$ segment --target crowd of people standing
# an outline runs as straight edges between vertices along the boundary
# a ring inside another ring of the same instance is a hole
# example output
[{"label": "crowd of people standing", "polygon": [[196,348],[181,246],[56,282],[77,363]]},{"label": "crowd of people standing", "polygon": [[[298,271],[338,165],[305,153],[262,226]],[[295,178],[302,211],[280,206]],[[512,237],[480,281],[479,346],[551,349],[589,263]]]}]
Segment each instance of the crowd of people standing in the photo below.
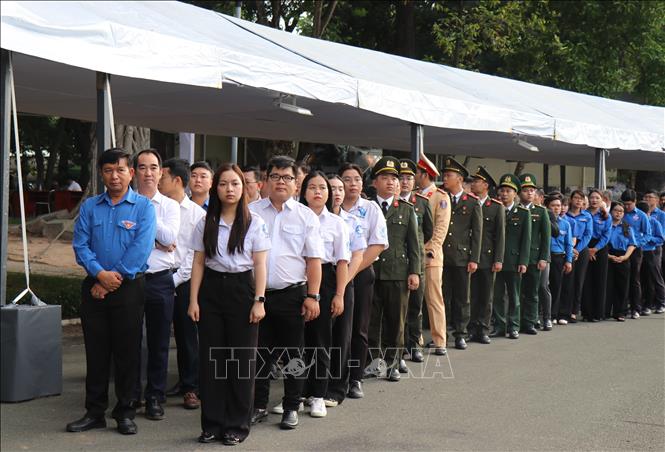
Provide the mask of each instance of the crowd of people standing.
[{"label": "crowd of people standing", "polygon": [[[365,171],[353,164],[344,164],[334,175],[311,169],[285,156],[272,157],[264,171],[225,163],[214,171],[207,163],[172,159],[162,162],[159,152],[148,148],[133,157],[120,148],[103,152],[98,163],[106,191],[83,202],[72,242],[77,260],[88,273],[82,285],[81,314],[87,361],[85,416],[67,425],[67,431],[76,432],[105,427],[111,362],[117,401],[112,413],[121,434],[136,434],[135,411],[143,405],[146,419],[163,420],[166,396],[182,396],[185,409],[202,409],[200,442],[233,445],[246,440],[252,425],[265,420],[271,412],[281,414],[280,428],[295,429],[306,403],[310,416],[320,418],[347,398],[363,399],[363,378],[382,378],[395,383],[409,370],[407,361],[422,363],[427,352],[445,357],[450,334],[458,351],[467,349],[467,341],[487,344],[500,337],[515,339],[578,321],[623,320],[665,311],[664,259],[665,195],[649,190],[639,200],[636,191],[625,190],[618,201],[600,190],[543,193],[533,174],[504,174],[496,181],[483,166],[472,174],[452,157],[445,160],[440,188],[434,183],[440,172],[426,157],[419,162],[383,156],[369,171],[371,188]],[[178,383],[167,390],[168,352],[172,325],[177,347]],[[271,379],[280,374],[285,390],[281,403],[269,408]],[[142,386],[140,357],[144,323],[147,349],[146,386]],[[432,341],[423,343],[423,313],[427,316]]]}]

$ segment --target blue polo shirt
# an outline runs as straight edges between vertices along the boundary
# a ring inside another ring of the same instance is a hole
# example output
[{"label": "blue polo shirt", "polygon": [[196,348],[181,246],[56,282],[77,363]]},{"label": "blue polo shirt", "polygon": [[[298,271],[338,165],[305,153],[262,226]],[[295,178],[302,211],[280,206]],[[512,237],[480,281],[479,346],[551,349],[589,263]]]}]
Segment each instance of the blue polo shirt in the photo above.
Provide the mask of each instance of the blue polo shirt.
[{"label": "blue polo shirt", "polygon": [[655,217],[661,226],[662,229],[665,230],[665,211],[657,207],[651,212],[650,217]]},{"label": "blue polo shirt", "polygon": [[551,238],[551,254],[565,254],[565,261],[572,263],[573,259],[573,251],[571,231],[571,226],[568,220],[562,217],[557,217],[557,223],[559,227],[559,236]]},{"label": "blue polo shirt", "polygon": [[594,246],[597,250],[601,250],[608,244],[610,235],[610,230],[612,223],[612,219],[609,213],[605,219],[603,219],[600,208],[595,214],[591,214],[588,210],[587,212],[591,215],[592,219],[593,228],[592,233],[592,238],[598,240],[598,241]]},{"label": "blue polo shirt", "polygon": [[633,230],[637,244],[637,247],[643,248],[649,235],[650,235],[651,231],[650,223],[646,214],[642,210],[635,208],[629,212],[626,209],[624,216],[624,220],[630,225]]},{"label": "blue polo shirt", "polygon": [[632,227],[628,227],[628,238],[624,234],[624,229],[622,223],[617,224],[619,225],[612,225],[611,227],[609,245],[610,250],[617,251],[625,253],[630,245],[636,246],[636,241],[634,233]]},{"label": "blue polo shirt", "polygon": [[591,239],[593,231],[593,220],[590,214],[586,211],[581,211],[578,215],[573,215],[569,210],[566,214],[566,218],[571,225],[572,233],[572,237],[576,238],[577,242],[574,247],[579,252],[587,248],[588,244]]},{"label": "blue polo shirt", "polygon": [[645,251],[655,251],[657,247],[662,246],[665,240],[665,233],[662,227],[657,219],[652,215],[648,217],[649,219],[651,231],[645,242],[643,249]]},{"label": "blue polo shirt", "polygon": [[113,205],[107,192],[88,199],[82,204],[74,231],[73,246],[77,263],[83,267],[90,276],[95,277],[102,270],[115,271],[121,274],[124,278],[133,279],[137,273],[146,271],[148,258],[154,246],[156,234],[156,220],[155,209],[149,199],[134,192],[130,187],[127,192],[117,204]]}]

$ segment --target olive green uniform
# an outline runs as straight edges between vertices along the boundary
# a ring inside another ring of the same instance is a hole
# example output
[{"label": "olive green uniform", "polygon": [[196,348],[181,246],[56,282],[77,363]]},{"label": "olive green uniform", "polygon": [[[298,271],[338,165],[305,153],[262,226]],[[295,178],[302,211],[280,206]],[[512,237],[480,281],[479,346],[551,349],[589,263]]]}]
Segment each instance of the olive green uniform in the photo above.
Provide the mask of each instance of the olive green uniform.
[{"label": "olive green uniform", "polygon": [[543,206],[532,204],[528,207],[530,212],[531,224],[531,235],[528,271],[523,275],[521,293],[522,297],[521,304],[521,329],[524,330],[531,327],[536,328],[538,320],[538,305],[539,299],[538,295],[542,274],[537,265],[539,261],[550,262],[551,225],[547,211]]}]

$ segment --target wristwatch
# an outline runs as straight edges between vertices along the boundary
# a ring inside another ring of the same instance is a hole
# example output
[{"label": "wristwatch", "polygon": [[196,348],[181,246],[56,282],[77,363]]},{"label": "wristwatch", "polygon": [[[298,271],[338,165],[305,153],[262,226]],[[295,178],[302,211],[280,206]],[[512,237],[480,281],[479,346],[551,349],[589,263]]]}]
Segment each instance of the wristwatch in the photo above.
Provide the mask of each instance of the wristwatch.
[{"label": "wristwatch", "polygon": [[254,299],[255,302],[265,303],[266,299],[265,296],[255,296]]},{"label": "wristwatch", "polygon": [[310,294],[308,293],[305,298],[310,298],[318,302],[320,301],[320,294]]}]

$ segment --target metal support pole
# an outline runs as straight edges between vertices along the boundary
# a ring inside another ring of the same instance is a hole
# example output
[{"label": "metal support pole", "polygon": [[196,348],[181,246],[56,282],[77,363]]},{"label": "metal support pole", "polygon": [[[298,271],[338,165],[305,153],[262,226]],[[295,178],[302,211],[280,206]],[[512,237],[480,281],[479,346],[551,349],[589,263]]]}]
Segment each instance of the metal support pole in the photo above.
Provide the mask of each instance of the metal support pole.
[{"label": "metal support pole", "polygon": [[561,164],[560,169],[560,189],[561,193],[565,193],[566,189],[566,166]]},{"label": "metal support pole", "polygon": [[[231,137],[231,163],[238,164],[238,137]],[[242,1],[235,1],[234,16],[237,18],[241,18],[241,11]]]},{"label": "metal support pole", "polygon": [[8,226],[9,190],[10,146],[10,136],[11,114],[9,64],[10,52],[2,48],[1,55],[1,63],[2,89],[0,100],[2,111],[1,123],[2,121],[1,133],[2,151],[0,159],[0,213],[1,217],[0,222],[0,305],[6,305],[7,269]]},{"label": "metal support pole", "polygon": [[606,190],[606,167],[605,163],[606,155],[606,149],[595,149],[594,183],[595,187],[600,190]]},{"label": "metal support pole", "polygon": [[421,152],[424,153],[424,128],[422,125],[411,123],[411,159],[417,164],[420,158]]},{"label": "metal support pole", "polygon": [[97,147],[95,150],[91,168],[91,181],[93,185],[91,192],[93,194],[99,194],[103,192],[103,183],[97,167],[97,162],[102,153],[111,147],[111,139],[109,101],[109,94],[107,88],[107,78],[110,82],[110,75],[106,73],[97,72],[96,82],[97,98],[97,118],[96,127]]},{"label": "metal support pole", "polygon": [[549,164],[543,164],[543,179],[542,184],[543,190],[546,194],[549,190]]}]

